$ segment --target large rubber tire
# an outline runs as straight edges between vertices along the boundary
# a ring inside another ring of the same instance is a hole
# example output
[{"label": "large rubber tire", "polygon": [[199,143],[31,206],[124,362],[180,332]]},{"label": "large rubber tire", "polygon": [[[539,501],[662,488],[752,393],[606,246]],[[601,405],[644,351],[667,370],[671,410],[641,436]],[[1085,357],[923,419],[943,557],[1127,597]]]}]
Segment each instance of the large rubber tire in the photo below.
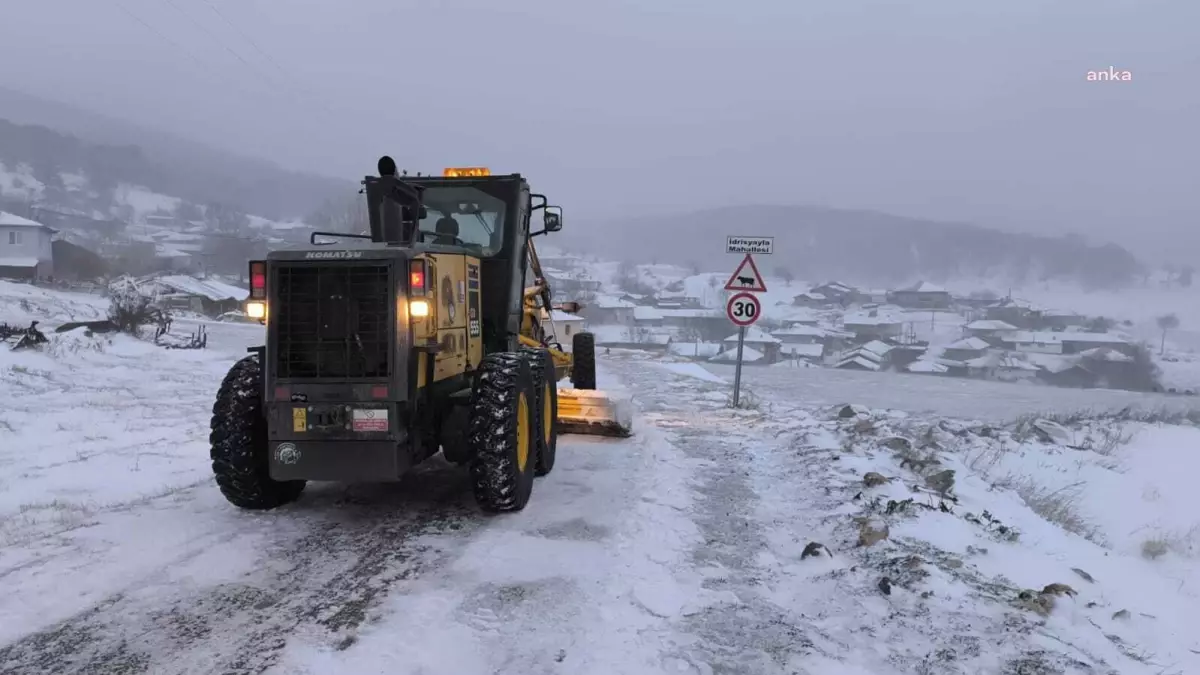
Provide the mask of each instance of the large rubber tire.
[{"label": "large rubber tire", "polygon": [[558,418],[557,381],[555,377],[554,361],[548,350],[527,347],[523,347],[520,352],[527,360],[531,371],[536,401],[537,433],[535,472],[535,476],[544,476],[551,472],[555,463],[558,432]]},{"label": "large rubber tire", "polygon": [[534,437],[536,433],[535,396],[531,371],[526,359],[518,352],[501,352],[488,355],[482,360],[472,395],[467,437],[472,457],[470,467],[474,496],[481,509],[493,513],[519,511],[525,507],[532,493],[536,458]]},{"label": "large rubber tire", "polygon": [[226,375],[218,392],[210,425],[210,452],[213,473],[220,491],[230,503],[243,509],[264,510],[275,508],[297,500],[305,486],[306,481],[276,481],[269,476],[269,450],[266,420],[262,411],[262,384],[261,367],[256,354],[236,362]]},{"label": "large rubber tire", "polygon": [[572,366],[571,379],[573,387],[577,389],[590,390],[596,390],[596,370],[595,339],[594,334],[587,332],[580,332],[573,335],[572,348],[573,362]]}]

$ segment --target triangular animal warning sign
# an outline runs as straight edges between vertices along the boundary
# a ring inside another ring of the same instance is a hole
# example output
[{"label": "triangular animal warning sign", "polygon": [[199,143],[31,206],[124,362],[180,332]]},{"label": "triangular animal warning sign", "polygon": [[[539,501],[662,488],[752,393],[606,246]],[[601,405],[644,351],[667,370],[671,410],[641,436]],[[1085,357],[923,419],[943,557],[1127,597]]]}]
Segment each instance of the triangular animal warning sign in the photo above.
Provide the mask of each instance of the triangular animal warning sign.
[{"label": "triangular animal warning sign", "polygon": [[762,276],[759,272],[751,254],[746,254],[744,259],[727,282],[724,289],[730,291],[767,292]]}]

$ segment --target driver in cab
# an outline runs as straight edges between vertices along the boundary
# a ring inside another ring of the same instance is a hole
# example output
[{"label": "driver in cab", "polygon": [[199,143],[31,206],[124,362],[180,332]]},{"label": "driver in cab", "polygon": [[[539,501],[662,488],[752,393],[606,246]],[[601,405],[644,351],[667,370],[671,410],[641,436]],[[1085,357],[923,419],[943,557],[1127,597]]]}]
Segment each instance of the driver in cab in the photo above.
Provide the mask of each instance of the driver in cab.
[{"label": "driver in cab", "polygon": [[435,224],[435,237],[433,243],[441,245],[454,245],[459,243],[458,237],[460,230],[458,222],[453,216],[446,214],[437,220]]}]

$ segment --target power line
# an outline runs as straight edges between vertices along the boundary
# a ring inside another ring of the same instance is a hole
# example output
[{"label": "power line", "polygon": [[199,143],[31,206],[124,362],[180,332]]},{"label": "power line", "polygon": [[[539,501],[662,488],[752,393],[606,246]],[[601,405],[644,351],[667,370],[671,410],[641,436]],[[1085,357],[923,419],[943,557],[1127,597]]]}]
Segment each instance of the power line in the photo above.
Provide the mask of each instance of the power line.
[{"label": "power line", "polygon": [[241,62],[246,67],[258,73],[251,63],[230,47],[219,40],[216,35],[205,26],[183,10],[172,0],[164,0],[165,3],[171,7],[182,16],[191,24],[202,31],[212,40]]},{"label": "power line", "polygon": [[334,114],[332,109],[326,104],[324,100],[296,78],[288,71],[274,58],[260,47],[257,42],[230,19],[210,0],[202,0],[222,21],[238,34],[257,52],[270,63],[295,87],[306,95],[312,97],[314,103],[330,114]]},{"label": "power line", "polygon": [[209,0],[202,1],[225,23],[251,45],[251,47],[283,74],[291,79],[290,75],[282,68],[278,62],[267,53],[261,49],[255,41],[235,24]]},{"label": "power line", "polygon": [[[163,0],[190,23],[204,33],[215,43],[223,48],[232,55],[247,68],[263,79],[270,86],[275,87],[279,93],[287,94],[277,81],[245,59],[242,55],[220,40],[217,35],[185,11],[173,0]],[[204,0],[206,4],[236,31],[243,35],[252,46],[277,67],[284,76],[292,79],[270,56],[265,54],[254,42],[234,25],[208,0]],[[312,98],[307,103],[314,104],[330,114],[334,114],[322,99],[306,90],[302,92],[296,91],[290,92],[294,94],[301,93],[299,99]],[[291,84],[299,90],[303,87],[293,80]]]},{"label": "power line", "polygon": [[194,62],[201,67],[205,67],[204,63],[193,53],[181,44],[155,28],[150,24],[134,13],[119,0],[112,0],[123,12],[133,20],[152,32],[169,45],[183,52]]}]

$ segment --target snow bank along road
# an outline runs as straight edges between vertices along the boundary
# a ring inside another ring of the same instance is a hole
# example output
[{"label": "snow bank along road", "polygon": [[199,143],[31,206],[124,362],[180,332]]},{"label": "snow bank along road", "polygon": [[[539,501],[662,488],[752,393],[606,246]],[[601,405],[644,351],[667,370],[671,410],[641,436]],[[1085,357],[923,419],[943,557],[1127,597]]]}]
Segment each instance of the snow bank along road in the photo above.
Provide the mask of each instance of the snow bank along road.
[{"label": "snow bank along road", "polygon": [[[1152,563],[1125,546],[1069,533],[1035,513],[1016,491],[988,481],[988,471],[1015,457],[1054,456],[1061,448],[1000,431],[861,409],[812,409],[782,393],[753,410],[729,410],[727,386],[623,352],[605,360],[604,387],[632,392],[639,411],[633,439],[621,441],[563,438],[555,471],[539,481],[525,512],[488,518],[474,509],[465,473],[435,459],[397,486],[313,486],[297,504],[268,513],[243,513],[226,504],[210,481],[205,437],[212,395],[224,370],[256,336],[253,327],[218,325],[204,352],[165,352],[122,336],[110,342],[59,336],[46,354],[4,354],[0,363],[0,673],[410,673],[414,674],[837,673],[1200,673],[1198,575],[1184,536],[1164,537],[1164,556]],[[1162,483],[1156,501],[1186,506],[1188,486]],[[1121,537],[1141,525],[1128,517],[1119,523]],[[1197,447],[1195,434],[1172,441]]]}]

